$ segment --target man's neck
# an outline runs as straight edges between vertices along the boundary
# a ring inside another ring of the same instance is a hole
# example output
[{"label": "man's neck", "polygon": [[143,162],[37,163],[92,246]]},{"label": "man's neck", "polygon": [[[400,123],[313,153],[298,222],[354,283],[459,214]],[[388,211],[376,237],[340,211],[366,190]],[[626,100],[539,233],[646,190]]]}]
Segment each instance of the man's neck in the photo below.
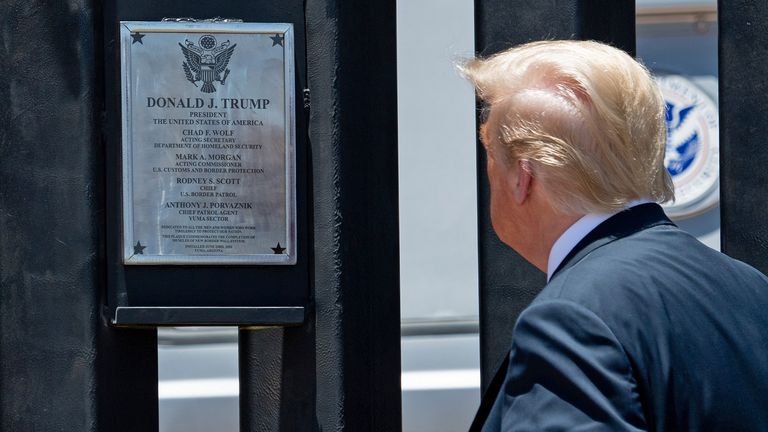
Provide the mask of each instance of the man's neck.
[{"label": "man's neck", "polygon": [[606,213],[591,213],[579,218],[561,232],[557,238],[553,243],[548,253],[548,258],[546,266],[547,280],[548,281],[567,255],[578,243],[582,239],[600,224],[622,210],[630,208],[635,206],[652,202],[652,200],[646,199],[632,200],[624,209]]},{"label": "man's neck", "polygon": [[[579,220],[584,215],[573,215],[551,212],[540,212],[536,217],[535,222],[528,226],[533,228],[528,232],[533,235],[528,236],[530,240],[524,250],[523,257],[536,267],[543,272],[547,272],[549,258],[550,252],[556,242],[566,230]],[[521,249],[517,252],[523,252]]]},{"label": "man's neck", "polygon": [[609,218],[616,213],[604,213],[602,214],[587,214],[580,218],[563,232],[554,243],[549,253],[546,273],[548,282],[562,261],[576,245],[582,239],[597,226]]}]

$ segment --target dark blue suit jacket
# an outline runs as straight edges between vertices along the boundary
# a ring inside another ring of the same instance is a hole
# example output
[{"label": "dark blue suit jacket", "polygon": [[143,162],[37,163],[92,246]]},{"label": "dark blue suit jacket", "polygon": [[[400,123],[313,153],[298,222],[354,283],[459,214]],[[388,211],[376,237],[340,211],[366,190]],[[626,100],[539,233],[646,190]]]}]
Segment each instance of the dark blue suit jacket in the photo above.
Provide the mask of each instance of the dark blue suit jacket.
[{"label": "dark blue suit jacket", "polygon": [[479,431],[768,431],[768,279],[754,268],[706,247],[670,222],[657,204],[645,204],[620,213],[600,225],[577,245],[533,303],[521,314],[515,326],[508,366],[497,376],[495,393],[492,384],[472,428]]}]

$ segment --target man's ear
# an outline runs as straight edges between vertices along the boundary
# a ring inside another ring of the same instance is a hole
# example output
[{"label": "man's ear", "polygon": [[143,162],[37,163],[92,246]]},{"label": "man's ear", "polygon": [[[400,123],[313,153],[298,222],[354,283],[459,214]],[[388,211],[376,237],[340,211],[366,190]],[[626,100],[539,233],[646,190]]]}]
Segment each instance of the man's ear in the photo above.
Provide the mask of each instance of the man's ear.
[{"label": "man's ear", "polygon": [[532,168],[530,162],[526,160],[519,160],[518,159],[514,177],[515,177],[514,198],[518,205],[522,204],[526,200],[530,193],[533,179],[532,172]]}]

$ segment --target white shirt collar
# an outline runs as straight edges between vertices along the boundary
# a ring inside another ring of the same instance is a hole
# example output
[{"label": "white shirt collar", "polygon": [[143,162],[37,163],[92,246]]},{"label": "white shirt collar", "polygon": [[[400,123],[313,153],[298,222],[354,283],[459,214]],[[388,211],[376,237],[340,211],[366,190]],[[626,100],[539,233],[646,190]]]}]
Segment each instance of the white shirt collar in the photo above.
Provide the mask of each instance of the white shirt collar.
[{"label": "white shirt collar", "polygon": [[[583,238],[604,221],[620,211],[597,214],[592,213],[585,215],[565,230],[555,242],[550,250],[547,269],[547,282],[551,279],[552,275],[568,254]],[[647,199],[631,201],[623,210],[639,205],[649,203],[654,201]]]}]

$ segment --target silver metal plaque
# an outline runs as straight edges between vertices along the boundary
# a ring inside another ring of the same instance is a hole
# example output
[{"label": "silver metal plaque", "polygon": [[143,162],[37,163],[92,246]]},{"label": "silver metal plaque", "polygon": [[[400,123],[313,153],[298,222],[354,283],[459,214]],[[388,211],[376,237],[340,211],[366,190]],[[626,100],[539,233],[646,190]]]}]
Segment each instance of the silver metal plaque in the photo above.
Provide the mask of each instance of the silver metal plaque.
[{"label": "silver metal plaque", "polygon": [[290,24],[156,22],[121,22],[122,156],[123,182],[123,245],[124,264],[296,264],[294,73],[293,32]]}]

